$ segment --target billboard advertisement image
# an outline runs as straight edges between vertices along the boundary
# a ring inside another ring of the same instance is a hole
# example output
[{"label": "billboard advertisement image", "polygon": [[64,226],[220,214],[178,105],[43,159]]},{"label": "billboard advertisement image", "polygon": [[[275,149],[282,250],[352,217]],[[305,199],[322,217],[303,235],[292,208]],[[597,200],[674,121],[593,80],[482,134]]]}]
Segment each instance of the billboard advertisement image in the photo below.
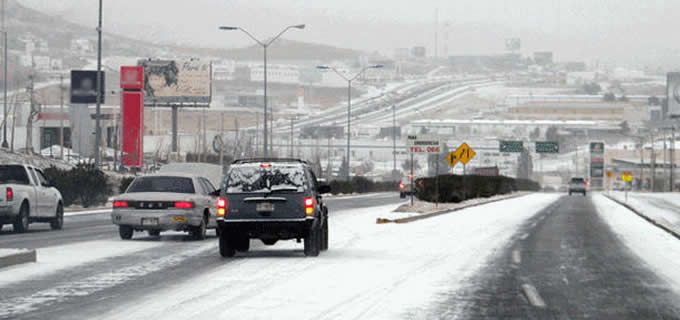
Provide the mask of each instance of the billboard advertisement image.
[{"label": "billboard advertisement image", "polygon": [[[85,70],[71,70],[71,90],[70,95],[72,104],[95,104],[97,100],[96,84],[97,80],[97,71]],[[101,82],[100,91],[101,103],[104,103],[105,99],[105,74],[102,70],[101,75]]]},{"label": "billboard advertisement image", "polygon": [[668,108],[668,117],[680,117],[680,72],[672,72],[667,74],[667,86]]},{"label": "billboard advertisement image", "polygon": [[144,84],[145,102],[147,105],[162,104],[178,104],[182,103],[191,104],[209,104],[211,100],[211,63],[198,60],[143,60],[138,63],[144,68]]}]

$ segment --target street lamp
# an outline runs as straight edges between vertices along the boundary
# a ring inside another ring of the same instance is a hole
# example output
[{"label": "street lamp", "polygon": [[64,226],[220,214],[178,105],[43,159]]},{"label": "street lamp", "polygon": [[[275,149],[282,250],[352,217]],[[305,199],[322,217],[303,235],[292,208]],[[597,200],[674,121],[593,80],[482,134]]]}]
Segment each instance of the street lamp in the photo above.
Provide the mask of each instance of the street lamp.
[{"label": "street lamp", "polygon": [[[263,145],[263,156],[268,157],[268,133],[269,135],[268,126],[268,116],[267,73],[267,51],[268,47],[290,29],[304,29],[306,25],[304,24],[297,25],[291,25],[282,30],[279,34],[267,41],[262,41],[256,38],[246,30],[240,27],[230,26],[220,26],[218,30],[229,31],[239,30],[243,32],[255,42],[263,48],[264,54],[264,66],[263,70],[264,86],[264,125],[263,132],[264,130]],[[273,116],[271,121],[272,121],[271,125],[273,128]]]},{"label": "street lamp", "polygon": [[331,70],[338,75],[348,83],[347,118],[347,141],[346,158],[348,169],[346,175],[346,180],[350,182],[350,175],[351,167],[350,162],[351,154],[350,147],[351,135],[350,131],[351,119],[351,94],[352,82],[362,75],[366,70],[371,69],[376,69],[383,68],[383,65],[376,64],[364,67],[356,74],[350,78],[346,76],[335,68],[330,66],[322,65],[317,66],[317,69],[322,70]]}]

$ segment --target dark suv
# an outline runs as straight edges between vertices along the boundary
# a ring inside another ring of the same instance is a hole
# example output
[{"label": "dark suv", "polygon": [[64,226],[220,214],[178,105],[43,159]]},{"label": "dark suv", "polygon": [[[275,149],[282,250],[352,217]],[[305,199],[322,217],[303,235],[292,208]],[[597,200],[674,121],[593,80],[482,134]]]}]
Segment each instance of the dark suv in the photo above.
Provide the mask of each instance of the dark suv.
[{"label": "dark suv", "polygon": [[249,250],[250,239],[259,239],[266,245],[273,245],[279,240],[295,239],[299,242],[304,238],[304,252],[306,256],[316,256],[328,248],[328,211],[322,200],[322,194],[330,192],[330,186],[319,184],[314,174],[306,162],[296,159],[244,159],[233,162],[225,177],[217,202],[217,218],[220,254],[224,257],[233,257],[236,251],[245,252]]}]

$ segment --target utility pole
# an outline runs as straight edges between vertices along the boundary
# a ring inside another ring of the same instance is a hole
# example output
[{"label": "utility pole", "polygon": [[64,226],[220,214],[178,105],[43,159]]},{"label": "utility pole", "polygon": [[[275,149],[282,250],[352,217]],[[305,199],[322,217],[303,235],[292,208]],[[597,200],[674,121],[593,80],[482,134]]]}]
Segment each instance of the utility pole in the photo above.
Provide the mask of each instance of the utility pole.
[{"label": "utility pole", "polygon": [[95,167],[99,168],[101,164],[100,143],[101,145],[101,102],[102,98],[101,94],[102,88],[102,76],[101,72],[102,66],[102,38],[103,0],[99,0],[99,11],[97,32],[98,34],[98,44],[97,63],[96,92],[97,96],[96,100],[95,131]]},{"label": "utility pole", "polygon": [[670,158],[670,173],[669,178],[670,184],[669,188],[670,192],[673,192],[675,188],[674,187],[674,171],[675,163],[674,159],[675,141],[675,127],[674,125],[671,129],[671,133],[670,152],[669,156]]},{"label": "utility pole", "polygon": [[1,25],[3,36],[3,49],[4,53],[3,64],[3,77],[4,105],[3,112],[4,118],[3,133],[2,148],[8,148],[7,134],[8,114],[8,33],[6,28],[5,19],[5,14],[6,4],[7,0],[2,0],[2,18]]},{"label": "utility pole", "polygon": [[[224,120],[225,122],[224,115],[224,111],[220,112],[221,123],[220,128],[220,141],[222,142],[220,148],[219,157],[219,161],[223,171],[224,169],[224,150],[225,146],[224,139]],[[238,131],[236,134],[236,141],[238,144]],[[238,130],[237,126],[235,130]]]},{"label": "utility pole", "polygon": [[290,120],[290,149],[289,147],[290,157],[293,158],[294,156],[294,117],[291,117]]},{"label": "utility pole", "polygon": [[655,143],[655,138],[653,132],[651,135],[651,153],[650,157],[651,165],[651,192],[655,192],[655,184],[656,170],[656,166]]},{"label": "utility pole", "polygon": [[64,76],[60,74],[60,136],[60,157],[63,161],[64,157],[64,93],[65,89],[63,80]]},{"label": "utility pole", "polygon": [[641,135],[640,140],[640,172],[639,170],[640,182],[639,189],[642,190],[644,186],[644,139]]},{"label": "utility pole", "polygon": [[[668,166],[667,145],[667,136],[666,132],[662,128],[663,140],[663,173],[664,177],[668,175],[667,166]],[[662,190],[666,190],[666,181],[667,180],[663,179],[663,183]]]},{"label": "utility pole", "polygon": [[392,106],[393,124],[392,128],[393,152],[393,177],[397,176],[396,175],[397,168],[396,151],[396,106],[394,103]]},{"label": "utility pole", "polygon": [[33,143],[32,139],[33,135],[33,120],[35,113],[34,87],[35,75],[32,70],[29,76],[29,85],[27,89],[29,96],[29,105],[30,107],[28,115],[26,131],[27,132],[26,137],[25,145],[26,153],[32,153],[33,149]]}]

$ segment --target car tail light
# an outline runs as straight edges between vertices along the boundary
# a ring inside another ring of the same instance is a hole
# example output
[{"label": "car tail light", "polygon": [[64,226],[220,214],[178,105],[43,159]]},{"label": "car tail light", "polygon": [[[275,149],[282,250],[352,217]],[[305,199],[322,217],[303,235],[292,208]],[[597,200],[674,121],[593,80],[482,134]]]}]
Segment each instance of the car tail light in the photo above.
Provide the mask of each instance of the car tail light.
[{"label": "car tail light", "polygon": [[6,201],[13,201],[13,199],[14,193],[12,188],[11,187],[7,187],[6,190]]},{"label": "car tail light", "polygon": [[194,207],[194,203],[193,202],[181,201],[177,201],[179,202],[175,202],[174,207],[178,209],[190,209]]},{"label": "car tail light", "polygon": [[399,188],[402,190],[405,189],[406,186],[403,182],[399,184]]},{"label": "car tail light", "polygon": [[306,197],[304,200],[304,201],[305,214],[308,216],[313,216],[314,212],[314,199],[311,197]]},{"label": "car tail light", "polygon": [[225,217],[226,215],[226,211],[228,207],[228,201],[227,199],[222,197],[218,197],[216,202],[217,214],[218,217]]},{"label": "car tail light", "polygon": [[113,207],[116,208],[127,208],[129,206],[127,201],[114,201],[113,203]]}]

